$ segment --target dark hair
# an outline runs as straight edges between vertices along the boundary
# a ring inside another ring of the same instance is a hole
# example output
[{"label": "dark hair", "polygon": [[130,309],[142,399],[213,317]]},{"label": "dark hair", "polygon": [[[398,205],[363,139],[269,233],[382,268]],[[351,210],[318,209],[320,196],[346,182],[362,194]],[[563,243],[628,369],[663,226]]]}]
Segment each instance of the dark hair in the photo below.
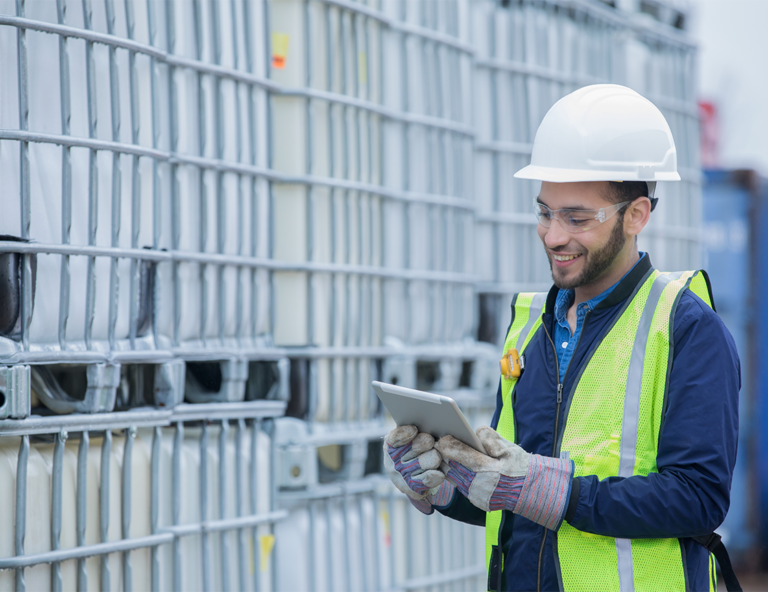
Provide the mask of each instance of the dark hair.
[{"label": "dark hair", "polygon": [[[627,201],[633,201],[641,197],[648,197],[648,187],[646,182],[642,181],[626,181],[620,182],[608,181],[609,190],[605,192],[605,197],[615,204],[621,203]],[[621,208],[617,214],[619,222],[623,220],[625,208]]]},{"label": "dark hair", "polygon": [[608,183],[610,189],[606,197],[614,203],[619,203],[627,201],[633,201],[639,197],[648,196],[648,187],[646,182],[642,181],[630,181],[618,182],[610,181]]}]

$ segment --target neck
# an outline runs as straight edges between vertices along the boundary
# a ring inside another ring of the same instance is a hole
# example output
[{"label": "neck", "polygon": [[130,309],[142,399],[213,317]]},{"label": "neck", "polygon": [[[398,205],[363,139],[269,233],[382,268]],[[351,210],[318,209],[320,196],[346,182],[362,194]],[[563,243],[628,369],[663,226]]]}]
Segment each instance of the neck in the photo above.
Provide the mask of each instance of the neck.
[{"label": "neck", "polygon": [[631,247],[617,256],[612,264],[601,277],[589,284],[577,287],[574,291],[575,295],[574,306],[596,297],[615,284],[636,264],[640,257],[634,241],[632,241]]}]

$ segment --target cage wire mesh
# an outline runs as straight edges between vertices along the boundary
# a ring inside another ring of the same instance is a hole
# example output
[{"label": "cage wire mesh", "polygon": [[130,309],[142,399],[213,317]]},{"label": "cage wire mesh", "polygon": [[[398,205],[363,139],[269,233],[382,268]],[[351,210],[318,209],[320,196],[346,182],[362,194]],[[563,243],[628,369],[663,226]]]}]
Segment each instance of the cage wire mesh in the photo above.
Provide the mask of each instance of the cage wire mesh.
[{"label": "cage wire mesh", "polygon": [[661,270],[694,268],[700,263],[700,173],[694,79],[695,49],[683,32],[586,0],[513,1],[157,0],[0,0],[0,177],[4,193],[0,232],[0,456],[5,505],[0,516],[0,589],[37,589],[460,590],[484,586],[483,530],[414,511],[381,474],[380,439],[391,426],[368,385],[375,379],[452,394],[475,426],[490,421],[498,378],[497,349],[503,340],[512,293],[547,290],[550,277],[529,207],[538,187],[511,175],[528,162],[537,125],[554,101],[582,85],[603,82],[628,84],[655,102],[670,121],[683,182],[660,187],[660,204],[640,244]]}]

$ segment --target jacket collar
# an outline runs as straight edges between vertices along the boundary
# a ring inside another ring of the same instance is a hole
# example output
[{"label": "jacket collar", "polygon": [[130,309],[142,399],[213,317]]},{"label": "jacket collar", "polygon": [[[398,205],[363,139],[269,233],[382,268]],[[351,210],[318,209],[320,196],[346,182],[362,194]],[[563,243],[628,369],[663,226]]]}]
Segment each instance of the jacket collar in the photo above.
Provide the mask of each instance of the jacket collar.
[{"label": "jacket collar", "polygon": [[[621,302],[635,292],[641,282],[646,278],[648,273],[653,269],[649,254],[647,253],[638,262],[630,272],[623,278],[612,292],[603,300],[595,306],[595,310],[600,310],[612,307]],[[554,284],[550,290],[547,297],[545,312],[547,314],[554,314],[555,305],[559,290]]]}]

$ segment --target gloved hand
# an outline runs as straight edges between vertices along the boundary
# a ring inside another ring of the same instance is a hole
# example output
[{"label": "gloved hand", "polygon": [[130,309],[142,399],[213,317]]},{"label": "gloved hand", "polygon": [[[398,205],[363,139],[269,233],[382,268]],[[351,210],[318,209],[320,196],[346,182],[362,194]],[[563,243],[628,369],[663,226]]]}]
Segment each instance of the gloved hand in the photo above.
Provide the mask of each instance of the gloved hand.
[{"label": "gloved hand", "polygon": [[419,433],[416,426],[400,426],[389,432],[384,440],[384,462],[387,473],[394,484],[400,491],[407,495],[414,506],[425,514],[432,514],[433,506],[447,506],[452,499],[455,490],[453,485],[445,481],[445,474],[439,470],[442,460],[438,451],[434,448],[435,442],[431,434]]},{"label": "gloved hand", "polygon": [[447,466],[443,466],[448,481],[452,483],[477,507],[486,511],[510,510],[552,530],[559,528],[568,504],[574,467],[573,462],[565,459],[557,459],[529,453],[517,445],[504,439],[492,428],[483,426],[477,429],[476,433],[488,454],[482,454],[451,436],[442,437],[436,445]]}]

